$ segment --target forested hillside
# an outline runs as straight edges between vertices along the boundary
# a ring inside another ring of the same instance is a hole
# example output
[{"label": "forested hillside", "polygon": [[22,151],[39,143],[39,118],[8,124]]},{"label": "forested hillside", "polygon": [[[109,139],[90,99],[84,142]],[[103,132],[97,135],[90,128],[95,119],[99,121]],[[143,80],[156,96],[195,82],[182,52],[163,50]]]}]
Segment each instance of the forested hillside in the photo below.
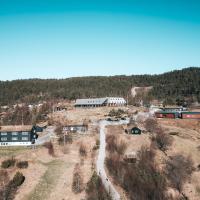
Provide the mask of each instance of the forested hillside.
[{"label": "forested hillside", "polygon": [[58,80],[54,79],[45,80],[37,79],[24,80],[6,81],[0,81],[0,104],[5,105],[23,101],[23,102],[32,103],[42,100],[62,98],[72,100],[78,98],[93,97],[116,96],[122,96],[126,97],[129,93],[131,88],[134,86],[154,86],[150,94],[153,98],[166,100],[171,101],[184,97],[189,98],[200,101],[200,68],[192,67],[181,70],[177,70],[159,75],[142,75],[122,76],[100,77],[82,77],[62,79]]}]

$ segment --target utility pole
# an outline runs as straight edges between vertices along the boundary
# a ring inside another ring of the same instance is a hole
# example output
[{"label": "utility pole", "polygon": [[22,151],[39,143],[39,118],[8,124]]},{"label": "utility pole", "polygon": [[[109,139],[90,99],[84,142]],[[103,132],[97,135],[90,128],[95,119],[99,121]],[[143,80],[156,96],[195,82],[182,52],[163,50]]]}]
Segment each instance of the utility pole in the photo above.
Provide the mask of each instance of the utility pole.
[{"label": "utility pole", "polygon": [[24,126],[24,118],[23,107],[22,108],[22,126]]},{"label": "utility pole", "polygon": [[129,96],[127,92],[127,107],[129,102]]}]

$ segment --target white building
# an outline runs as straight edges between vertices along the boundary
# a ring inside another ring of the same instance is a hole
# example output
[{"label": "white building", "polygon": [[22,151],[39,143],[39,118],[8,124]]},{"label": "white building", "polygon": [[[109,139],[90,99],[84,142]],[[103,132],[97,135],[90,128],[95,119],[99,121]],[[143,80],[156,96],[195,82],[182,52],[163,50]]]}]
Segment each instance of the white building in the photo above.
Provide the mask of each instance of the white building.
[{"label": "white building", "polygon": [[107,105],[110,106],[122,106],[126,105],[126,102],[124,98],[120,97],[107,97]]},{"label": "white building", "polygon": [[82,99],[77,99],[75,105],[75,107],[94,107],[111,106],[122,106],[126,105],[126,102],[124,98],[118,97],[106,97],[104,98],[98,98]]}]

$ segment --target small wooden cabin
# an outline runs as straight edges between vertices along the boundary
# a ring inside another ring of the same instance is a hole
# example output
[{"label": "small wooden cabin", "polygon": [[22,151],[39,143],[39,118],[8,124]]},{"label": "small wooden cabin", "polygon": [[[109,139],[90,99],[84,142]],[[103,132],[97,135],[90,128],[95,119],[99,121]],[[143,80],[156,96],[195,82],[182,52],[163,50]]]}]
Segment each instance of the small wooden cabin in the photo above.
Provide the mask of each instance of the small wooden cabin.
[{"label": "small wooden cabin", "polygon": [[137,128],[139,127],[134,127],[130,130],[130,134],[137,135],[141,135],[141,131],[142,133],[141,129]]},{"label": "small wooden cabin", "polygon": [[142,132],[141,129],[140,129],[137,127],[131,127],[133,128],[129,128],[125,129],[125,132],[128,134],[137,135],[141,135]]}]

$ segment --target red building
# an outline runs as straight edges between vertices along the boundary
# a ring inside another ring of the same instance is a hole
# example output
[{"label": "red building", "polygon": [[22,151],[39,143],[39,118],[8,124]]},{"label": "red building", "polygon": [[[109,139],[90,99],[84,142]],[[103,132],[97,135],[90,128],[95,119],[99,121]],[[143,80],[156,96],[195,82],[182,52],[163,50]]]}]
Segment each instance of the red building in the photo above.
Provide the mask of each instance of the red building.
[{"label": "red building", "polygon": [[172,119],[176,118],[176,113],[170,112],[156,112],[155,114],[156,118],[172,118]]},{"label": "red building", "polygon": [[181,118],[184,119],[200,119],[200,112],[182,112],[181,114]]}]

